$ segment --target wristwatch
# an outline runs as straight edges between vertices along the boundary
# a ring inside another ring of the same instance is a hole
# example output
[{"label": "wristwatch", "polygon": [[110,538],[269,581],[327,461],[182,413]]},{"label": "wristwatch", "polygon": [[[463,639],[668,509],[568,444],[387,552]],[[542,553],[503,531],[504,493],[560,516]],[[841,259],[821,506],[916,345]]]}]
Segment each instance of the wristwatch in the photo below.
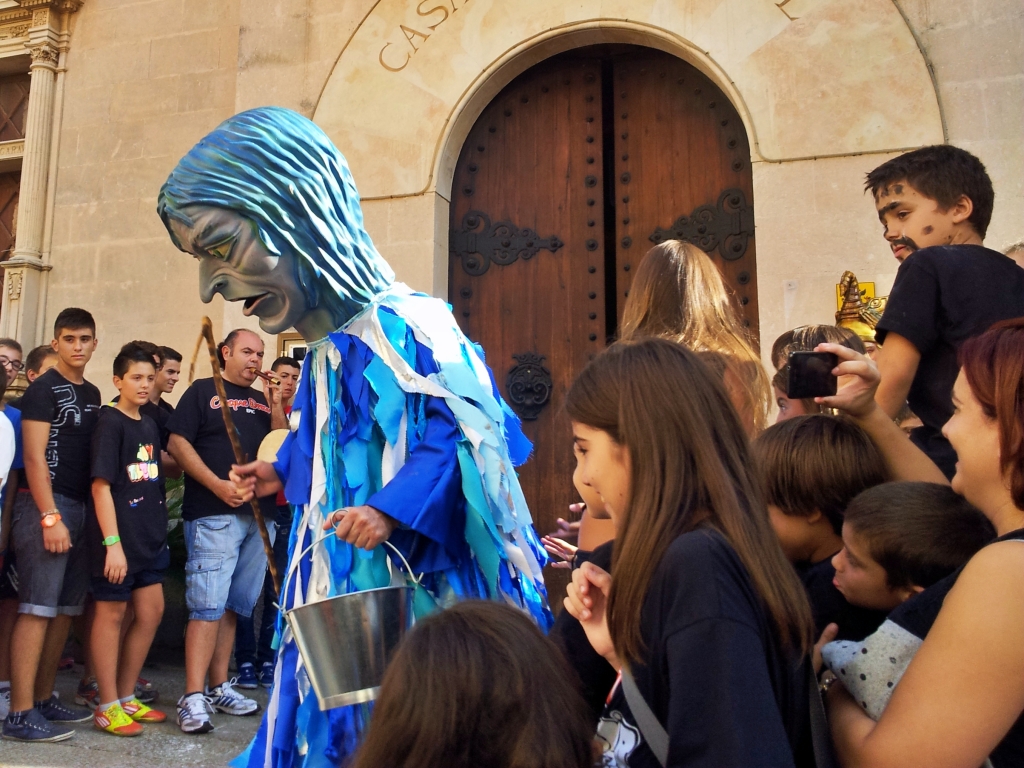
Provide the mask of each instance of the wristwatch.
[{"label": "wristwatch", "polygon": [[117,535],[111,535],[113,536],[108,536],[102,540],[102,546],[108,547],[121,541],[120,537]]},{"label": "wristwatch", "polygon": [[44,514],[41,519],[41,524],[43,528],[51,528],[55,526],[57,522],[62,520],[60,513],[54,510]]}]

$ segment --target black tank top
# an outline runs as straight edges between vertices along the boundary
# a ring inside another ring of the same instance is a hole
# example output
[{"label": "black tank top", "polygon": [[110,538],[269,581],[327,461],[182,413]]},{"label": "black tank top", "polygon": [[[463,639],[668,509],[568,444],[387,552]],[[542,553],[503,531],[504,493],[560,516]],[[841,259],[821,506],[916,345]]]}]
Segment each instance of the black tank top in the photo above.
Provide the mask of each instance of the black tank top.
[{"label": "black tank top", "polygon": [[[1022,713],[1006,735],[991,754],[990,759],[994,768],[1019,768],[1024,765],[1024,713]],[[998,538],[996,542],[1011,540],[1024,540],[1024,529],[1019,529]]]}]

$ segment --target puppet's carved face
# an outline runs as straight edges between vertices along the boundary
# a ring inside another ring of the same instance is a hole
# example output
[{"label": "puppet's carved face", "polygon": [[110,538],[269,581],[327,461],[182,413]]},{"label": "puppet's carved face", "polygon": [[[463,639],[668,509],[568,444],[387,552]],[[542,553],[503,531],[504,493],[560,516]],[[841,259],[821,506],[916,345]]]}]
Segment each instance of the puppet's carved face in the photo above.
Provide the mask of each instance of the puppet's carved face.
[{"label": "puppet's carved face", "polygon": [[208,304],[218,292],[226,301],[244,301],[243,315],[258,317],[261,328],[268,334],[278,334],[295,326],[305,315],[313,310],[299,284],[293,256],[287,253],[281,256],[273,255],[261,241],[254,223],[236,212],[224,208],[197,205],[184,208],[193,225],[173,219],[169,222],[179,243],[200,262],[200,298]]}]

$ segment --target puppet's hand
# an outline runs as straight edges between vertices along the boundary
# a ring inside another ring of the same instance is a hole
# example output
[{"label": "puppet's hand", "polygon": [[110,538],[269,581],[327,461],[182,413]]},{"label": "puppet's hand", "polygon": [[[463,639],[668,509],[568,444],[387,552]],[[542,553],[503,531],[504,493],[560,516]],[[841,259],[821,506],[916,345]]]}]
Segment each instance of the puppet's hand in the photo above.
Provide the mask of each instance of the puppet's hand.
[{"label": "puppet's hand", "polygon": [[242,465],[233,465],[228,478],[238,489],[243,503],[250,501],[254,497],[263,497],[275,494],[284,487],[272,464],[258,460]]},{"label": "puppet's hand", "polygon": [[369,506],[363,506],[343,508],[328,515],[323,526],[325,530],[334,527],[336,536],[359,548],[371,550],[387,540],[398,524],[395,519]]}]

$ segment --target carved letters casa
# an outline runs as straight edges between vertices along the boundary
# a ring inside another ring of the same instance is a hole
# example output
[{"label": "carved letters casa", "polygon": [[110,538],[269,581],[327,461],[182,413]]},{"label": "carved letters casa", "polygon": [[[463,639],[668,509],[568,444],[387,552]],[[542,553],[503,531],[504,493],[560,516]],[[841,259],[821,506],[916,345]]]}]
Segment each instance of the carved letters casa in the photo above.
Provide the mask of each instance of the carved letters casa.
[{"label": "carved letters casa", "polygon": [[417,20],[407,25],[401,23],[392,37],[396,38],[401,37],[405,42],[387,41],[379,52],[379,62],[382,67],[391,72],[399,72],[405,68],[431,34],[470,0],[463,0],[460,5],[454,0],[419,0],[416,7]]}]

